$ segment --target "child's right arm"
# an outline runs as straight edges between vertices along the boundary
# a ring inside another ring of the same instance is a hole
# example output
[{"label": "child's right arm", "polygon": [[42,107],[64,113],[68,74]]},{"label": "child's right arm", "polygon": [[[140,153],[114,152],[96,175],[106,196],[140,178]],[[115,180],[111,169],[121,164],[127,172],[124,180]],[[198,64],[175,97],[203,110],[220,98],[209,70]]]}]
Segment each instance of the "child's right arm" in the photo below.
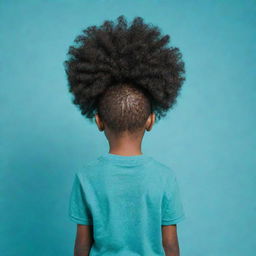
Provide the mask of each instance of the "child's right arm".
[{"label": "child's right arm", "polygon": [[180,193],[179,187],[175,173],[172,173],[168,176],[166,185],[163,199],[162,218],[162,241],[166,256],[180,256],[180,253],[177,232],[177,223],[185,219],[185,214]]},{"label": "child's right arm", "polygon": [[177,228],[176,224],[172,225],[162,225],[162,239],[163,247],[165,251],[165,255],[168,256],[178,256],[180,255],[179,250],[179,246],[177,232]]}]

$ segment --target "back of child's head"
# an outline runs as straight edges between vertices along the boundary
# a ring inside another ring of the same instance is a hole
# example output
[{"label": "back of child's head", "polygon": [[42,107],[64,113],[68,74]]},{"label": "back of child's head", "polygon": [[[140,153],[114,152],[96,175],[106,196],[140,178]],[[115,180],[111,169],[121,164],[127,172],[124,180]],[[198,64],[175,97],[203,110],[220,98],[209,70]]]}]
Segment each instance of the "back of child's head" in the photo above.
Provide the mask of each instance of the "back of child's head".
[{"label": "back of child's head", "polygon": [[170,35],[161,35],[159,27],[149,24],[145,24],[141,17],[135,17],[129,25],[123,15],[117,18],[117,23],[107,20],[100,26],[91,26],[83,30],[82,34],[77,36],[74,41],[76,45],[70,46],[68,53],[69,58],[64,62],[68,81],[69,90],[74,96],[73,103],[79,106],[81,113],[89,119],[92,120],[97,113],[108,128],[118,133],[125,131],[133,132],[143,127],[149,115],[154,111],[156,118],[156,122],[166,115],[176,102],[177,97],[184,80],[185,68],[179,48],[168,46],[170,39]]}]

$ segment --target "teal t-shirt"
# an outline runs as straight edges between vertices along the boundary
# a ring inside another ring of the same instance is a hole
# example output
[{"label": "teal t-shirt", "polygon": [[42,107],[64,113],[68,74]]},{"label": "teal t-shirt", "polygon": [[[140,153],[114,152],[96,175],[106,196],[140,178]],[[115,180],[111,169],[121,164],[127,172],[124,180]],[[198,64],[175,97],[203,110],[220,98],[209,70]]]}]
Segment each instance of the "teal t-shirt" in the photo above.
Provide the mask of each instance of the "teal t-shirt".
[{"label": "teal t-shirt", "polygon": [[112,255],[125,256],[148,256],[165,255],[162,245],[162,234],[161,225],[167,225],[176,224],[185,219],[185,215],[178,184],[176,176],[172,168],[161,163],[150,156],[146,155],[123,156],[109,153],[104,153],[96,159],[87,164],[85,167],[74,174],[74,179],[69,202],[69,218],[77,224],[93,225],[93,230],[94,242],[89,255],[92,256],[108,256]]}]

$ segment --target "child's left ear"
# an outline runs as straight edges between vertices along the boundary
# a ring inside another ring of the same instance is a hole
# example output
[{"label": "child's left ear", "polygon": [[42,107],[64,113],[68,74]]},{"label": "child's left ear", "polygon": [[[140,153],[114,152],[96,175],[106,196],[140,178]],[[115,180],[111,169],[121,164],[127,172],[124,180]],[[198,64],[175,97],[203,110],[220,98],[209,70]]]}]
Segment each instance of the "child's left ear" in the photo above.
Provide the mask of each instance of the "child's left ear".
[{"label": "child's left ear", "polygon": [[105,128],[103,122],[101,120],[99,115],[98,114],[97,112],[95,115],[95,121],[98,127],[99,131],[104,131]]}]

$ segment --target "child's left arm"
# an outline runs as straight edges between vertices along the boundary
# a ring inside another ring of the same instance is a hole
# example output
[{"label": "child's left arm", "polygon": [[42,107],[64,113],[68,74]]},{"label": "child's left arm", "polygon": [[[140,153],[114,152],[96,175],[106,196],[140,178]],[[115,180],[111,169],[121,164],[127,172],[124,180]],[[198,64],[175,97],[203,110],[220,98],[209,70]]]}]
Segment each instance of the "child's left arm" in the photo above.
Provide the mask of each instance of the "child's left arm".
[{"label": "child's left arm", "polygon": [[85,225],[77,224],[77,230],[75,243],[74,250],[74,256],[88,256],[92,246],[93,242],[94,242],[93,237],[93,229],[92,231],[93,226],[91,225]]},{"label": "child's left arm", "polygon": [[77,228],[76,235],[74,250],[74,256],[88,256],[94,241],[93,234],[93,221],[92,217],[87,201],[85,192],[82,185],[80,173],[75,173],[72,189],[70,196],[68,213],[71,220],[77,224]]}]

